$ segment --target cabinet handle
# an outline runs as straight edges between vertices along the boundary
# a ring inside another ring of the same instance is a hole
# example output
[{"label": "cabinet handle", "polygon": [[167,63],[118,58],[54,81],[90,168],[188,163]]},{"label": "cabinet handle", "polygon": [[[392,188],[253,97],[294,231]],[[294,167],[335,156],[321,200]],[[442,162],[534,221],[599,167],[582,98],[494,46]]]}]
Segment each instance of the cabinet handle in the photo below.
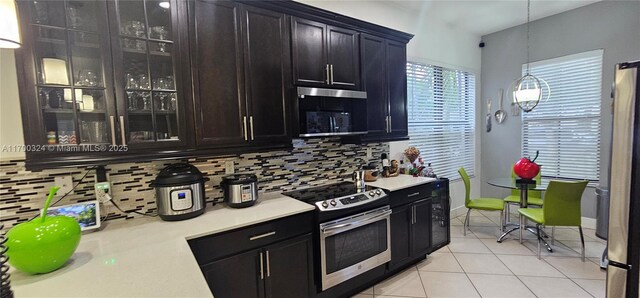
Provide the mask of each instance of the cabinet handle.
[{"label": "cabinet handle", "polygon": [[126,145],[125,127],[124,120],[124,116],[119,116],[120,123],[120,127],[121,139],[122,145],[126,146],[127,144]]},{"label": "cabinet handle", "polygon": [[420,194],[421,193],[418,192],[414,193],[408,195],[409,198],[412,197],[416,196]]},{"label": "cabinet handle", "polygon": [[249,240],[251,241],[266,237],[271,236],[276,234],[275,230],[270,232],[266,233],[250,237]]},{"label": "cabinet handle", "polygon": [[330,74],[329,65],[328,63],[325,67],[326,77],[326,83],[327,85],[331,84],[330,81]]},{"label": "cabinet handle", "polygon": [[270,277],[270,261],[269,252],[267,249],[266,254],[266,268],[267,266],[266,270],[267,270],[266,276],[269,277]]},{"label": "cabinet handle", "polygon": [[112,145],[116,146],[116,141],[115,124],[115,116],[110,116],[110,120],[111,136]]},{"label": "cabinet handle", "polygon": [[412,205],[412,224],[415,224],[416,222],[416,211],[415,206],[416,208],[415,204],[413,207]]},{"label": "cabinet handle", "polygon": [[251,116],[249,117],[250,123],[251,139],[252,140],[254,140],[254,135],[253,120],[253,116]]},{"label": "cabinet handle", "polygon": [[260,263],[260,278],[263,279],[264,279],[264,274],[263,270],[264,272],[263,257],[263,253],[261,252],[259,253]]},{"label": "cabinet handle", "polygon": [[385,119],[385,130],[388,134],[389,132],[389,116],[386,116]]},{"label": "cabinet handle", "polygon": [[243,132],[244,140],[247,141],[248,141],[247,132],[247,117],[245,116],[243,116]]},{"label": "cabinet handle", "polygon": [[333,85],[334,83],[334,77],[333,66],[331,63],[330,68],[330,84]]},{"label": "cabinet handle", "polygon": [[392,133],[392,120],[391,116],[388,116],[388,121],[389,133]]}]

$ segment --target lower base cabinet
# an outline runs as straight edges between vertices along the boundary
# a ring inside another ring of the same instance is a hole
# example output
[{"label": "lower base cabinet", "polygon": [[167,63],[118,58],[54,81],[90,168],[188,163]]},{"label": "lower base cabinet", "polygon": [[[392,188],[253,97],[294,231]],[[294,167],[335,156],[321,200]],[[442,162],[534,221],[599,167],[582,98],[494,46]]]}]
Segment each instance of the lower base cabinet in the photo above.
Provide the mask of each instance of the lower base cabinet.
[{"label": "lower base cabinet", "polygon": [[288,240],[261,248],[242,253],[216,261],[200,267],[215,298],[236,297],[244,297],[249,298],[256,297],[307,297],[311,295],[312,283],[312,235],[309,234]]},{"label": "lower base cabinet", "polygon": [[391,260],[389,264],[389,269],[391,270],[402,267],[408,263],[425,256],[431,247],[431,199],[423,199],[412,203],[393,208],[391,216]]}]

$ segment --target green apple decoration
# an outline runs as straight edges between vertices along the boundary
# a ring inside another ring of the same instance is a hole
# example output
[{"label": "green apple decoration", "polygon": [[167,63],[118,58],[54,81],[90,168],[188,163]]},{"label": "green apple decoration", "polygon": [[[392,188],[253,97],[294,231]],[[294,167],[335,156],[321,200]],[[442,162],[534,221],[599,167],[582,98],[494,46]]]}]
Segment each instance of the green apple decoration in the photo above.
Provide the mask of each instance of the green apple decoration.
[{"label": "green apple decoration", "polygon": [[23,272],[30,274],[38,274],[51,272],[63,266],[74,253],[79,243],[81,235],[81,229],[79,224],[74,218],[66,216],[46,216],[47,210],[53,197],[56,193],[59,187],[52,187],[46,200],[44,208],[40,217],[37,217],[30,221],[19,224],[10,229],[6,234],[7,240],[6,245],[8,249],[6,253],[9,258],[8,261],[10,265]]}]

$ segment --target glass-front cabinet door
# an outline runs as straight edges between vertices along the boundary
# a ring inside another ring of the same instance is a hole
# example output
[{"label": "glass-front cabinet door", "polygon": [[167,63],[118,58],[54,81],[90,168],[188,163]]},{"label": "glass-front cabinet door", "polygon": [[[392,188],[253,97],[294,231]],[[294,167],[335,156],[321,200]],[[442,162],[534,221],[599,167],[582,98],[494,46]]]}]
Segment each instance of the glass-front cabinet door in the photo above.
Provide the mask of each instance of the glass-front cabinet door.
[{"label": "glass-front cabinet door", "polygon": [[173,147],[184,143],[184,128],[180,117],[185,114],[181,109],[183,100],[180,96],[176,54],[178,50],[178,31],[175,1],[153,0],[126,1],[108,2],[113,16],[110,20],[114,58],[115,77],[120,131],[120,142],[134,148],[150,148]]},{"label": "glass-front cabinet door", "polygon": [[24,86],[26,98],[32,98],[36,103],[30,103],[31,111],[41,115],[30,120],[30,132],[31,140],[26,140],[29,145],[50,145],[61,146],[47,150],[58,152],[80,152],[84,150],[66,149],[60,147],[78,147],[78,145],[101,145],[111,144],[115,133],[111,125],[115,115],[115,107],[111,90],[113,76],[109,40],[102,37],[108,36],[106,8],[105,2],[93,1],[39,1],[19,1],[24,32],[31,32],[24,35],[25,51],[32,57],[24,68],[30,70],[29,74],[28,86]]}]

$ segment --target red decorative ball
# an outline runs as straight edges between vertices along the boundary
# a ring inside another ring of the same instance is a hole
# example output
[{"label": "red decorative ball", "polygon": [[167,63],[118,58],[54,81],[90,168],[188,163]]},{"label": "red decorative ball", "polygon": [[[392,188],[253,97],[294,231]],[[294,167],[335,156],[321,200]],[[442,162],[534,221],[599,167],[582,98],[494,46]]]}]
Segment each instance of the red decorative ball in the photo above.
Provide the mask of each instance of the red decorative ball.
[{"label": "red decorative ball", "polygon": [[516,162],[513,169],[515,174],[521,178],[529,180],[535,178],[538,174],[540,170],[540,166],[534,162],[527,158],[522,158]]}]

